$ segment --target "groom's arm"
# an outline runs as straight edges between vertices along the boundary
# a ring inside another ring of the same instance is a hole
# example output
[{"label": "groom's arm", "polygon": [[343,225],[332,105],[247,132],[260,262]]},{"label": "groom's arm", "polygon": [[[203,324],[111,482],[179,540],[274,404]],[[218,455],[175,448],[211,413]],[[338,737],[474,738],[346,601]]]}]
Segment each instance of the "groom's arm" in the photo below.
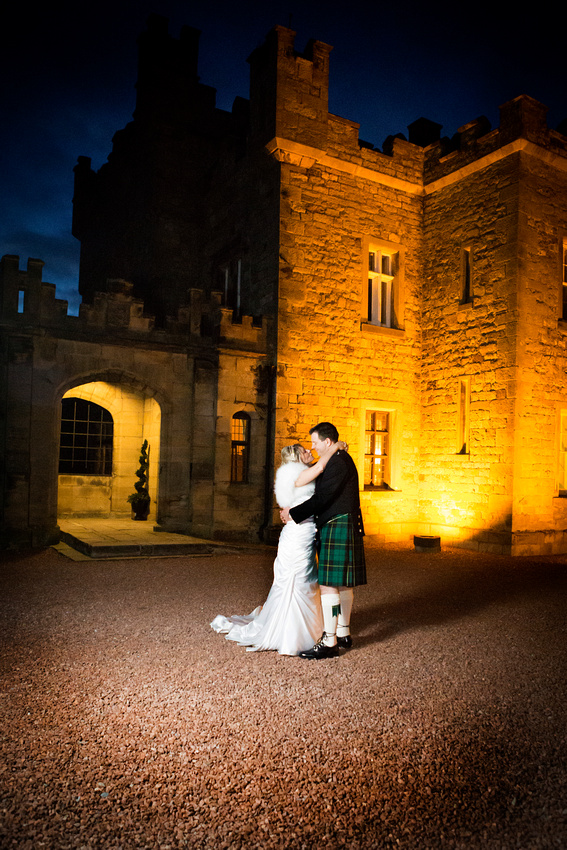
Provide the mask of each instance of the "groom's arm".
[{"label": "groom's arm", "polygon": [[349,469],[342,459],[340,453],[330,459],[326,468],[318,480],[316,493],[309,499],[295,507],[290,509],[289,514],[296,524],[313,515],[318,515],[328,508],[341,492],[349,478]]}]

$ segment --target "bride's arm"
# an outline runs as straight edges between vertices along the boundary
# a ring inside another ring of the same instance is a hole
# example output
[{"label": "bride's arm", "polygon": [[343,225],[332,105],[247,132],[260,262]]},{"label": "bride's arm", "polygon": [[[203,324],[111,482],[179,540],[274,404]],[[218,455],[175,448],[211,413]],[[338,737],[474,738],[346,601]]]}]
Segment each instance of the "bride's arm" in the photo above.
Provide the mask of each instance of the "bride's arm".
[{"label": "bride's arm", "polygon": [[336,441],[324,455],[322,455],[316,463],[302,471],[295,482],[295,487],[301,487],[311,482],[323,472],[331,456],[340,450],[347,450],[347,444],[342,441]]}]

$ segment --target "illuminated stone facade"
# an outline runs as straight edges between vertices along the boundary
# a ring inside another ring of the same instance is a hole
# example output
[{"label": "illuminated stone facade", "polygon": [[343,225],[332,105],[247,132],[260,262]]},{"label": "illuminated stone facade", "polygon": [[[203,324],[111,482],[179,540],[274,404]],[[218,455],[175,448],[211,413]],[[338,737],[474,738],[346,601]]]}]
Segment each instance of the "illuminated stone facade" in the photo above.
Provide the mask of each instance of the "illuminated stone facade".
[{"label": "illuminated stone facade", "polygon": [[[563,311],[567,225],[567,136],[546,126],[544,106],[524,95],[501,107],[500,126],[493,131],[483,117],[461,128],[452,139],[441,138],[440,126],[421,118],[409,126],[408,137],[388,138],[381,151],[359,140],[357,123],[328,113],[329,45],[314,41],[299,55],[292,31],[277,26],[250,58],[250,101],[237,99],[231,114],[214,108],[214,92],[197,80],[197,32],[186,28],[178,41],[169,37],[164,20],[154,17],[141,40],[137,103],[133,121],[116,135],[110,160],[96,174],[83,156],[76,169],[73,229],[81,244],[81,315],[70,318],[31,265],[26,277],[13,257],[4,259],[4,309],[9,405],[15,386],[33,385],[21,410],[39,407],[50,450],[38,452],[33,433],[8,421],[5,439],[19,433],[19,461],[5,488],[7,528],[18,529],[26,505],[36,505],[37,486],[49,489],[47,536],[56,528],[58,411],[62,394],[99,380],[159,403],[161,447],[152,515],[165,527],[210,537],[266,536],[276,522],[271,485],[281,446],[307,438],[310,425],[331,419],[348,442],[362,478],[361,500],[367,532],[385,540],[410,542],[414,533],[440,535],[445,542],[486,551],[519,554],[567,551],[566,416],[567,329]],[[234,482],[234,415],[247,417],[250,439],[246,482]],[[25,277],[35,298],[50,299],[48,312],[17,315],[15,294]],[[40,485],[32,483],[38,466],[44,470]]]},{"label": "illuminated stone facade", "polygon": [[[4,544],[43,546],[58,539],[57,516],[131,516],[127,496],[134,491],[141,444],[146,438],[151,446],[149,484],[152,503],[149,519],[172,531],[190,532],[197,536],[247,538],[261,526],[264,513],[263,483],[266,393],[259,378],[265,363],[267,321],[255,327],[245,316],[241,324],[233,325],[232,312],[221,307],[217,297],[205,301],[200,291],[192,290],[175,320],[169,319],[165,328],[156,328],[152,317],[144,315],[142,302],[132,296],[132,284],[117,280],[107,281],[106,293],[96,293],[92,304],[81,304],[79,317],[66,315],[66,303],[55,298],[55,287],[41,280],[43,262],[29,259],[27,271],[20,271],[17,257],[4,256],[0,264],[2,347],[2,389],[3,413],[0,437],[5,451],[2,530]],[[89,399],[109,411],[115,421],[112,475],[58,474],[62,397]],[[235,412],[250,411],[258,444],[253,447],[247,483],[230,483],[230,421]],[[227,454],[219,472],[218,457]],[[23,295],[23,307],[18,309],[19,295]]]}]

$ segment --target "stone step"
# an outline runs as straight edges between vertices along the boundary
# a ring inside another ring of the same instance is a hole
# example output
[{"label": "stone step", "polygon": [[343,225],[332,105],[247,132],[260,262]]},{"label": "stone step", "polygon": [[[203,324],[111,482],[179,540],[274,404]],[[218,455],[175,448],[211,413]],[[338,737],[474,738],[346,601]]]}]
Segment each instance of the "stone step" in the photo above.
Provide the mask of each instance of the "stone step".
[{"label": "stone step", "polygon": [[[70,547],[80,553],[92,559],[102,559],[126,557],[148,557],[182,555],[207,555],[212,553],[216,547],[211,543],[204,543],[200,541],[193,541],[189,538],[186,542],[154,541],[150,542],[146,540],[138,543],[128,542],[89,542],[67,532],[61,531],[61,540]],[[156,534],[156,539],[161,535]]]}]

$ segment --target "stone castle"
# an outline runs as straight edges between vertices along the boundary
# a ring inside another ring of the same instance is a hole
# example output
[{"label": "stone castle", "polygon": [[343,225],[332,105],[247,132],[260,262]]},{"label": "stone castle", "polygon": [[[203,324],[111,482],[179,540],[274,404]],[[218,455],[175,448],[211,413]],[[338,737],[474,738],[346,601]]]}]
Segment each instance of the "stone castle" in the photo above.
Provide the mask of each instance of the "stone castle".
[{"label": "stone castle", "polygon": [[153,15],[139,41],[137,100],[133,120],[115,135],[109,161],[96,173],[82,156],[75,169],[73,232],[81,244],[79,288],[83,298],[79,316],[70,316],[51,285],[42,281],[42,261],[31,259],[21,271],[18,256],[3,256],[0,275],[2,344],[3,544],[44,546],[59,539],[58,517],[127,515],[141,443],[150,443],[151,520],[164,529],[215,539],[270,539],[278,524],[272,480],[282,445],[308,440],[308,428],[322,419],[335,422],[359,469],[365,531],[386,541],[410,541],[413,534],[438,535],[448,544],[501,554],[567,553],[567,123],[550,130],[545,107],[525,94],[501,106],[499,128],[480,117],[446,139],[438,125],[422,117],[378,150],[359,139],[357,123],[328,113],[329,46],[314,40],[299,54],[292,30],[277,26],[250,56],[250,99],[236,99],[231,114],[215,108],[215,91],[198,80],[198,31],[186,27],[178,40],[169,35],[166,20]]}]

